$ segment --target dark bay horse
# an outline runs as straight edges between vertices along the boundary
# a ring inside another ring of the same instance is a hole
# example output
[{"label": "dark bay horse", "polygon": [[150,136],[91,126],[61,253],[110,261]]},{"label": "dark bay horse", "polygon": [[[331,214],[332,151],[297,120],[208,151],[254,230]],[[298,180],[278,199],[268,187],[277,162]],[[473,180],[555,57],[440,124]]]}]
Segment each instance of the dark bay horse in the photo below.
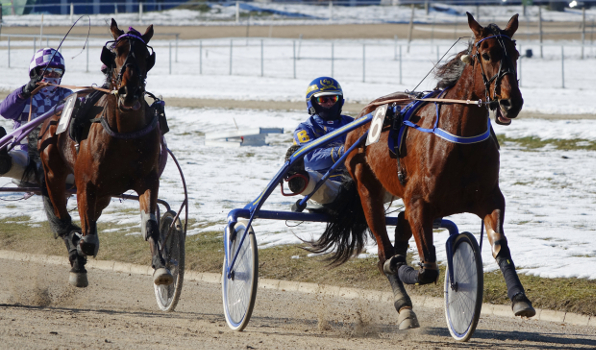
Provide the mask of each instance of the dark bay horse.
[{"label": "dark bay horse", "polygon": [[[44,205],[53,231],[65,240],[71,267],[69,282],[78,287],[86,287],[88,283],[85,265],[87,256],[95,256],[100,248],[96,223],[102,212],[109,204],[111,197],[120,195],[129,190],[135,190],[139,196],[142,235],[150,243],[155,284],[171,284],[173,280],[171,273],[166,269],[159,245],[159,229],[156,215],[160,170],[160,147],[163,153],[162,136],[156,119],[144,99],[147,73],[155,64],[155,54],[150,52],[148,44],[154,33],[152,24],[143,35],[131,28],[126,33],[118,28],[117,23],[112,19],[110,29],[114,40],[107,43],[102,52],[102,60],[107,79],[104,86],[109,93],[104,93],[77,117],[89,122],[88,133],[77,146],[67,132],[56,134],[59,115],[52,117],[43,124],[38,145],[45,177]],[[74,174],[81,228],[73,224],[66,207],[65,181],[68,174]]]},{"label": "dark bay horse", "polygon": [[[398,323],[401,330],[419,326],[403,284],[425,284],[437,281],[439,273],[433,241],[433,220],[453,214],[467,212],[476,214],[483,220],[492,252],[505,278],[515,316],[533,317],[535,312],[517,276],[503,229],[505,201],[499,186],[499,147],[495,137],[490,135],[489,109],[467,104],[428,102],[414,111],[410,119],[413,124],[407,131],[399,157],[393,155],[388,146],[389,128],[384,128],[379,142],[360,146],[347,156],[345,164],[350,176],[348,183],[354,190],[338,200],[348,204],[319,239],[311,243],[311,250],[321,252],[336,249],[330,259],[335,263],[341,263],[363,250],[367,225],[378,244],[378,268],[387,276],[394,291],[394,305],[399,314]],[[523,102],[516,75],[516,63],[519,56],[512,38],[518,27],[518,15],[512,16],[504,30],[493,24],[483,28],[468,12],[468,24],[474,35],[468,47],[438,69],[436,73],[440,81],[434,94],[436,98],[477,101],[482,99],[490,109],[496,110],[496,123],[509,124],[520,112]],[[394,245],[390,242],[385,223],[384,199],[388,195],[404,199],[405,211],[398,216]],[[466,144],[447,140],[431,132],[422,132],[419,127],[429,129],[437,128],[464,139],[480,135],[487,135],[482,141]],[[408,266],[405,258],[409,240],[413,234],[421,261],[419,271]],[[401,92],[372,101],[362,112],[361,116],[372,111],[378,105],[408,96]],[[366,125],[347,134],[345,149],[353,145],[370,127]]]}]

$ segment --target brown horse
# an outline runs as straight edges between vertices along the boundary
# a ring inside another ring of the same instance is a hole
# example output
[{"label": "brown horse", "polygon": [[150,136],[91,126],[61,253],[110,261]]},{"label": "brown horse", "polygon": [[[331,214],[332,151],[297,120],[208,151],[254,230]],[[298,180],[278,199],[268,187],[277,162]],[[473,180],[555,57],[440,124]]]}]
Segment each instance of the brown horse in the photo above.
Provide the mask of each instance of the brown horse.
[{"label": "brown horse", "polygon": [[[87,256],[98,254],[99,242],[96,223],[102,212],[108,205],[112,196],[118,196],[129,190],[135,190],[139,196],[142,235],[150,242],[155,284],[171,284],[173,280],[171,273],[165,267],[159,244],[159,230],[156,214],[160,171],[159,162],[162,137],[153,113],[144,100],[147,72],[154,66],[155,56],[148,51],[148,44],[154,33],[152,24],[143,35],[131,28],[126,33],[118,28],[117,23],[112,19],[110,29],[114,39],[109,46],[103,47],[102,60],[105,65],[106,80],[105,89],[113,93],[100,94],[100,98],[88,105],[76,119],[89,122],[87,136],[78,144],[69,137],[69,133],[56,134],[59,116],[52,117],[43,124],[38,146],[43,167],[47,192],[44,197],[44,205],[53,231],[65,240],[72,268],[70,274],[69,282],[78,287],[86,287],[88,283],[85,265]],[[66,208],[65,180],[69,174],[74,174],[81,228],[74,225]]]},{"label": "brown horse", "polygon": [[[518,27],[518,15],[513,16],[503,31],[493,24],[483,28],[468,12],[468,23],[474,35],[469,47],[437,70],[439,81],[435,96],[441,99],[485,101],[487,108],[456,103],[424,103],[410,115],[410,125],[398,156],[393,155],[388,146],[389,128],[384,128],[379,142],[366,146],[362,144],[346,157],[345,165],[351,177],[348,182],[354,189],[351,194],[337,200],[348,204],[317,241],[311,242],[313,251],[323,252],[335,247],[335,252],[330,259],[335,263],[342,263],[363,249],[367,224],[377,242],[379,259],[378,268],[387,276],[394,291],[394,305],[399,314],[398,323],[401,329],[418,327],[411,301],[402,284],[424,284],[436,281],[439,274],[433,242],[433,221],[452,214],[467,212],[476,214],[483,220],[494,256],[504,275],[514,314],[518,316],[533,317],[535,312],[517,276],[503,229],[505,201],[499,186],[499,146],[495,137],[490,135],[489,108],[496,111],[496,122],[508,125],[520,112],[523,102],[516,75],[516,63],[519,56],[512,38]],[[404,199],[405,211],[399,215],[395,235],[395,247],[391,243],[386,229],[384,203],[387,194]],[[480,135],[487,135],[482,141],[468,144],[450,141],[428,132],[422,132],[420,128],[432,129],[437,128],[464,139]],[[422,267],[417,271],[406,264],[405,258],[409,239],[414,235]],[[374,101],[362,111],[361,116],[372,111],[376,106],[406,97],[404,93],[396,93]],[[366,125],[348,133],[344,149],[349,149],[370,127]]]}]

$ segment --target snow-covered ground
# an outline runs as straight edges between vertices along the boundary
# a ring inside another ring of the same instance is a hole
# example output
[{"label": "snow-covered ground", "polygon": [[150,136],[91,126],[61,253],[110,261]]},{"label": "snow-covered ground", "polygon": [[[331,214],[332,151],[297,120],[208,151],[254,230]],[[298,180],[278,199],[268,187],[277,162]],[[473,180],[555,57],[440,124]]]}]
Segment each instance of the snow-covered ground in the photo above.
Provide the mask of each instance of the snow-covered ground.
[{"label": "snow-covered ground", "polygon": [[[593,214],[596,202],[595,152],[582,150],[560,151],[551,145],[532,151],[524,150],[514,142],[506,142],[501,148],[501,186],[507,201],[505,229],[516,263],[522,272],[547,277],[577,277],[596,278],[596,220]],[[291,141],[291,131],[308,116],[304,111],[229,109],[223,104],[218,109],[190,109],[167,107],[167,114],[171,130],[167,137],[168,145],[181,163],[189,189],[190,215],[195,222],[187,231],[191,237],[200,239],[202,231],[223,231],[228,211],[242,207],[257,197],[283,163],[283,157]],[[175,97],[250,100],[300,101],[309,82],[317,76],[331,74],[330,61],[313,57],[323,46],[327,51],[331,41],[304,41],[301,54],[312,59],[298,63],[297,76],[294,80],[292,52],[271,49],[264,76],[260,76],[260,41],[255,44],[256,52],[235,48],[234,74],[229,76],[228,41],[205,43],[199,75],[197,51],[198,42],[180,42],[177,62],[172,58],[171,75],[168,59],[168,41],[152,41],[158,56],[157,66],[149,73],[147,89],[157,95]],[[566,89],[561,88],[560,79],[561,61],[554,55],[524,60],[522,74],[522,90],[526,111],[560,114],[596,114],[596,101],[592,87],[596,77],[594,57],[582,60],[576,52],[565,58]],[[431,50],[437,43],[417,42],[409,54],[403,56],[403,84],[399,83],[392,41],[377,41],[378,47],[389,46],[389,54],[369,48],[371,63],[367,70],[367,82],[362,82],[361,61],[339,60],[334,65],[334,75],[341,82],[348,100],[365,102],[391,92],[413,88],[437,60],[437,52]],[[545,140],[568,139],[580,146],[596,142],[596,121],[584,119],[562,120],[520,119],[508,127],[495,126],[496,132],[514,140],[529,136]],[[267,147],[218,148],[204,145],[204,133],[234,129],[256,127],[283,127],[286,133],[269,135]],[[305,223],[300,225],[271,220],[257,220],[254,227],[261,247],[299,242],[299,238],[315,237],[323,230],[323,224]],[[103,82],[99,68],[99,45],[90,51],[90,72],[86,72],[85,53],[78,55],[81,45],[63,49],[68,68],[63,84],[86,85]],[[11,69],[7,66],[6,51],[0,49],[0,89],[13,89],[27,82],[27,65],[32,54],[31,48],[19,48],[14,42],[11,51]],[[0,203],[0,219],[27,216],[33,226],[45,219],[39,198],[34,197],[25,201]],[[99,221],[119,223],[139,232],[140,217],[122,209],[138,208],[136,202],[114,200]],[[176,208],[182,200],[179,176],[171,161],[163,176],[160,196]],[[362,57],[362,41],[344,41],[338,44],[336,57]],[[479,232],[480,220],[472,215],[462,214],[450,218],[464,231]],[[276,190],[265,205],[267,209],[287,210],[294,199],[282,196]],[[446,232],[438,232],[434,238],[439,259],[444,261]],[[484,239],[483,258],[487,269],[497,269]],[[291,50],[292,41],[273,39],[270,43]],[[435,82],[430,77],[420,88],[431,88]],[[17,199],[18,195],[2,194],[1,200]],[[367,253],[376,254],[376,246],[370,242]],[[1,125],[9,127],[10,121],[0,120]],[[441,42],[443,52],[451,43]],[[123,16],[118,23],[129,25]],[[9,181],[0,179],[0,186]],[[168,16],[178,16],[174,10]],[[178,22],[183,23],[184,17],[180,16]],[[76,201],[70,200],[73,209]]]}]

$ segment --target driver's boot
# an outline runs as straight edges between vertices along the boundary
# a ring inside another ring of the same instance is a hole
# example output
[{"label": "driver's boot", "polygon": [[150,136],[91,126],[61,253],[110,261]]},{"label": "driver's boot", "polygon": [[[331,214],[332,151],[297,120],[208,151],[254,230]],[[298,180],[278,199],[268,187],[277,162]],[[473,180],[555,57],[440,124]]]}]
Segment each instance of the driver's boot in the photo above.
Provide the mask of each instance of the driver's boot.
[{"label": "driver's boot", "polygon": [[[299,159],[292,165],[286,174],[286,181],[288,182],[288,186],[292,193],[297,194],[302,193],[306,188],[308,184],[309,180],[309,175],[305,170],[304,161],[303,159]],[[285,162],[289,161],[291,157],[301,146],[299,145],[293,145],[286,151]]]}]

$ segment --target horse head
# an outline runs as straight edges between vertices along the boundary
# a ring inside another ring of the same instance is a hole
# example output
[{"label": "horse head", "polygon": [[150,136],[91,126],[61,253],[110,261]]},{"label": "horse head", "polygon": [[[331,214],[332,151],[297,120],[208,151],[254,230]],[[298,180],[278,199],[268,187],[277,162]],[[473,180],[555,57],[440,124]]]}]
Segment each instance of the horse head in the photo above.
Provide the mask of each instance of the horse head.
[{"label": "horse head", "polygon": [[118,108],[121,110],[139,110],[142,105],[145,88],[147,72],[152,68],[155,62],[155,54],[152,49],[148,44],[154,33],[152,24],[148,27],[143,35],[131,27],[126,33],[118,28],[116,21],[112,18],[110,29],[114,39],[109,47],[104,46],[101,56],[101,60],[108,67],[108,78],[111,82],[112,88],[117,90],[118,102]]},{"label": "horse head", "polygon": [[476,86],[478,90],[483,90],[479,95],[484,95],[492,110],[496,110],[496,123],[509,126],[512,118],[517,117],[523,105],[523,98],[518,84],[517,73],[517,60],[520,54],[516,49],[515,42],[512,38],[518,27],[518,14],[511,17],[504,30],[493,24],[483,27],[475,20],[471,14],[467,12],[469,28],[474,32],[474,41],[471,46],[469,56],[462,59],[474,67],[474,75],[482,75],[482,83],[478,82]]}]

